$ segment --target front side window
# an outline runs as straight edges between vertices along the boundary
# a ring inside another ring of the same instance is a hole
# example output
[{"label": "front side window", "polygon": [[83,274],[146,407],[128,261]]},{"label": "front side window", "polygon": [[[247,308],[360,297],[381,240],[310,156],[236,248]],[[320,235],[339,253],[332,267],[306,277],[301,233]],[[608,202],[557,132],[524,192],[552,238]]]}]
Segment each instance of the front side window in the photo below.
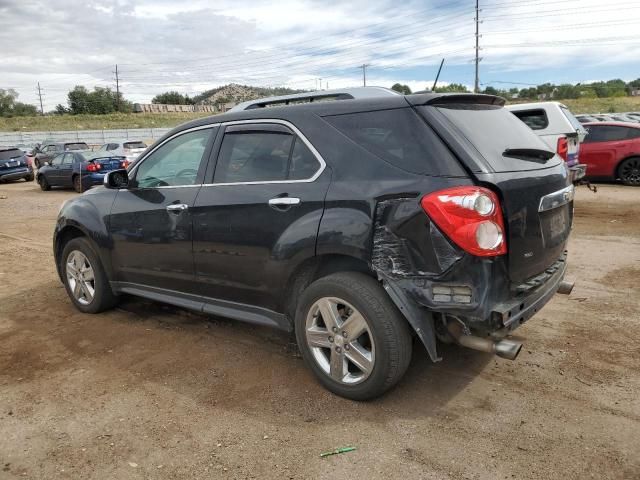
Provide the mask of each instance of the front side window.
[{"label": "front side window", "polygon": [[203,155],[212,131],[211,127],[183,134],[168,141],[144,159],[137,169],[135,180],[139,188],[153,188],[167,186],[179,186],[194,185],[203,159]]},{"label": "front side window", "polygon": [[56,165],[58,166],[62,164],[65,154],[59,154],[52,159],[51,163],[52,165]]},{"label": "front side window", "polygon": [[70,165],[72,164],[74,160],[74,155],[72,154],[67,154],[69,153],[63,155],[62,165]]}]

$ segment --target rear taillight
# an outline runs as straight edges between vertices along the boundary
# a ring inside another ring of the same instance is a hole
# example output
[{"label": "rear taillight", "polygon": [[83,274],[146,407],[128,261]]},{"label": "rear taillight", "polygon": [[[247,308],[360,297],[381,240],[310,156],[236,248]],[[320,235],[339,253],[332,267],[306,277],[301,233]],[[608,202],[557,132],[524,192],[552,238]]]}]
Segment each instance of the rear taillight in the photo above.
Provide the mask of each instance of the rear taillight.
[{"label": "rear taillight", "polygon": [[125,160],[121,162],[121,168],[122,168],[126,169],[129,165],[131,163],[127,160]]},{"label": "rear taillight", "polygon": [[101,165],[96,163],[89,163],[87,166],[87,171],[91,172],[95,172],[100,170],[101,169]]},{"label": "rear taillight", "polygon": [[561,137],[558,139],[557,146],[557,154],[565,161],[567,161],[568,157],[568,139],[565,137]]},{"label": "rear taillight", "polygon": [[485,188],[465,186],[441,190],[424,196],[421,200],[421,206],[434,223],[457,245],[468,253],[478,256],[494,256],[506,254],[507,250],[503,217],[498,197],[494,192]]}]

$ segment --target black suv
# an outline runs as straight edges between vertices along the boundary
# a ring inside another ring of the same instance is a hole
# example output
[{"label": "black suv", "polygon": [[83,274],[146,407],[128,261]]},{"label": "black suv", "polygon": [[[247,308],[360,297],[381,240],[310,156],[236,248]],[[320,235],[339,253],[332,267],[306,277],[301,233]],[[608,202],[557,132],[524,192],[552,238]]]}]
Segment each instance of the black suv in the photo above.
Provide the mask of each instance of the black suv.
[{"label": "black suv", "polygon": [[78,310],[94,313],[114,306],[120,293],[131,294],[199,311],[294,332],[304,359],[323,385],[337,394],[354,399],[369,399],[398,383],[410,363],[413,336],[418,337],[432,360],[438,361],[437,339],[515,359],[522,345],[504,337],[537,312],[557,292],[568,293],[572,285],[564,281],[567,241],[572,224],[573,190],[564,162],[504,106],[500,97],[468,94],[383,95],[359,100],[347,95],[321,101],[272,107],[266,102],[241,110],[190,122],[173,130],[142,154],[135,166],[106,174],[105,185],[64,203],[54,232],[54,252],[59,275]]}]

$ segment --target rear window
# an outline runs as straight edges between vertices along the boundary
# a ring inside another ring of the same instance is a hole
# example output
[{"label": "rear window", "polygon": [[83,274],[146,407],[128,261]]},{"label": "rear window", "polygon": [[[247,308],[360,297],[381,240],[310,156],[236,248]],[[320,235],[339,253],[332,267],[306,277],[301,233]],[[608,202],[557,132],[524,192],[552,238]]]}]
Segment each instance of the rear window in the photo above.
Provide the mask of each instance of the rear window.
[{"label": "rear window", "polygon": [[588,143],[619,141],[629,138],[633,138],[631,130],[636,130],[631,128],[621,126],[603,125],[587,126],[588,133],[583,142]]},{"label": "rear window", "polygon": [[536,110],[514,111],[510,112],[513,114],[526,124],[530,128],[533,130],[541,130],[547,128],[549,124],[548,119],[546,113],[543,109],[534,109]]},{"label": "rear window", "polygon": [[584,130],[583,126],[577,118],[572,114],[568,108],[564,107],[560,107],[561,110],[572,126],[577,130]]},{"label": "rear window", "polygon": [[0,150],[0,160],[7,160],[23,156],[25,154],[19,149],[6,149],[4,150]]},{"label": "rear window", "polygon": [[399,109],[375,111],[323,117],[324,119],[358,145],[385,161],[399,168],[412,173],[430,175],[462,175],[463,171],[457,160],[439,138],[423,120],[409,107]]},{"label": "rear window", "polygon": [[142,142],[140,141],[136,141],[138,142],[127,142],[122,145],[126,149],[145,149],[146,145]]},{"label": "rear window", "polygon": [[79,142],[77,143],[67,143],[64,145],[64,149],[67,150],[89,150],[89,146],[85,143],[83,142]]},{"label": "rear window", "polygon": [[503,155],[508,150],[525,150],[551,152],[550,148],[524,123],[517,118],[508,110],[502,107],[475,104],[467,105],[446,105],[435,106],[466,138],[485,159],[496,172],[519,171],[538,169],[542,166],[548,167],[560,163],[559,157],[552,157],[546,160],[536,157],[521,157],[517,158]]}]

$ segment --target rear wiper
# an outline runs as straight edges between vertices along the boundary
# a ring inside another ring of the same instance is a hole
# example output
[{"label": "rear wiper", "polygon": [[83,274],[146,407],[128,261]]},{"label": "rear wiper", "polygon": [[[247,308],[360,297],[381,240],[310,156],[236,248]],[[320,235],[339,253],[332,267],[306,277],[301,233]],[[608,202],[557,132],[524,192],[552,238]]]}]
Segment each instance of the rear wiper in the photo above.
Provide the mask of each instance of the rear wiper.
[{"label": "rear wiper", "polygon": [[533,159],[537,159],[542,161],[546,161],[552,158],[556,154],[547,150],[532,148],[506,148],[502,155],[506,157],[520,158]]}]

